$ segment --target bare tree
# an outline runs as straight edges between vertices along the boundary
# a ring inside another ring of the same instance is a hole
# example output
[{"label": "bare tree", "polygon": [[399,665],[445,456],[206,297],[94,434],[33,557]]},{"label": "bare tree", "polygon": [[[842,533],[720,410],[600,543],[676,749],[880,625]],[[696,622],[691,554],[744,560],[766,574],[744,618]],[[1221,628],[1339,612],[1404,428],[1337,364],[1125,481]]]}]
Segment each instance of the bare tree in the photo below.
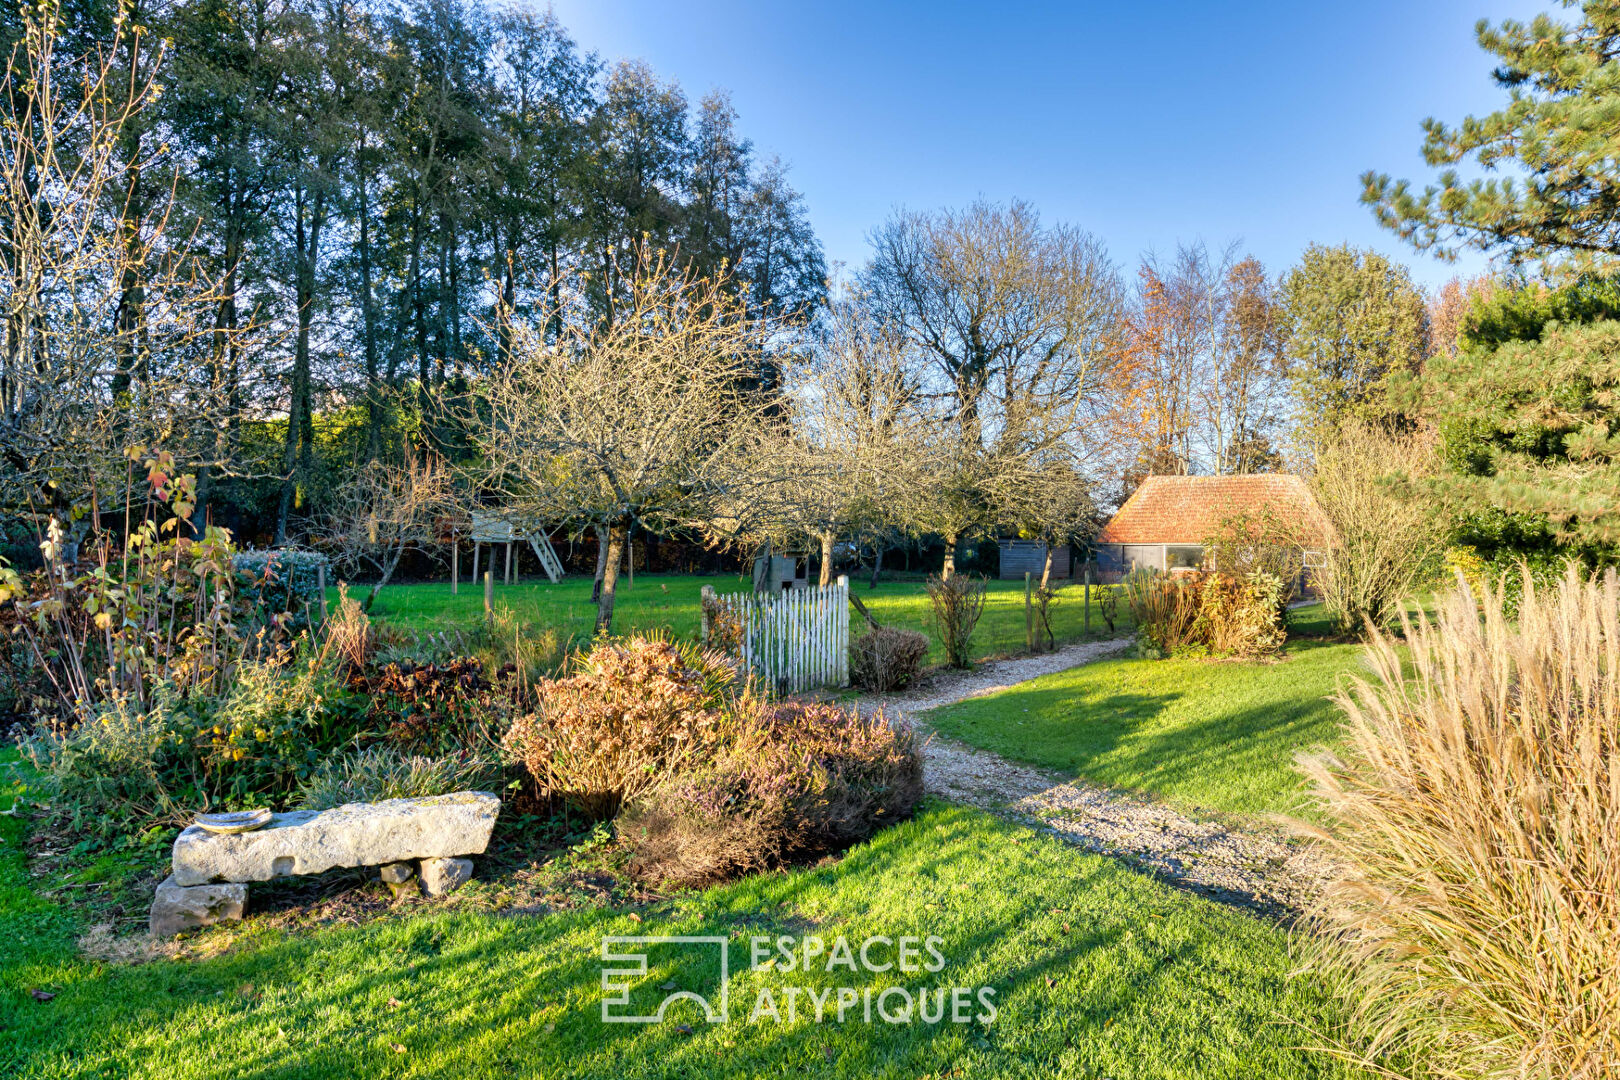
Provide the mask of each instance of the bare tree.
[{"label": "bare tree", "polygon": [[1434,568],[1445,545],[1446,519],[1434,503],[1409,487],[1438,471],[1437,452],[1427,435],[1395,432],[1373,422],[1350,418],[1339,425],[1318,451],[1310,484],[1331,529],[1325,565],[1320,575],[1325,604],[1344,632],[1359,632],[1382,625],[1400,602],[1409,597]]},{"label": "bare tree", "polygon": [[319,538],[336,551],[339,567],[355,570],[369,570],[374,579],[363,605],[368,611],[383,587],[389,582],[407,550],[423,550],[438,542],[438,522],[456,511],[455,491],[448,470],[437,457],[409,454],[401,464],[375,459],[356,468],[333,496],[333,509]]},{"label": "bare tree", "polygon": [[919,519],[943,534],[947,548],[942,576],[951,575],[958,540],[994,523],[998,511],[991,493],[996,475],[1020,471],[1060,446],[1083,454],[1091,449],[1088,421],[1101,413],[1108,370],[1115,357],[1121,294],[1119,279],[1099,240],[1069,225],[1043,226],[1034,210],[1020,201],[1001,207],[981,201],[960,212],[901,213],[875,234],[876,253],[864,276],[878,318],[902,336],[923,391],[946,426],[931,442],[932,471],[927,490],[938,497]]},{"label": "bare tree", "polygon": [[759,389],[759,378],[773,340],[771,323],[749,317],[744,300],[722,280],[693,277],[659,254],[638,260],[639,271],[623,275],[612,321],[566,327],[554,343],[544,339],[545,322],[510,327],[511,359],[489,382],[488,415],[473,426],[473,438],[486,469],[481,484],[504,499],[509,509],[538,520],[603,526],[607,531],[607,555],[598,605],[597,632],[610,631],[619,568],[632,526],[655,532],[691,528],[721,539],[746,534],[769,516],[768,501],[782,459],[770,450],[777,400]]},{"label": "bare tree", "polygon": [[916,505],[925,443],[918,378],[907,366],[904,344],[892,331],[876,323],[857,295],[834,305],[825,314],[824,336],[805,361],[789,369],[787,390],[791,427],[783,432],[784,475],[793,477],[774,501],[781,516],[768,524],[767,538],[774,540],[795,532],[816,540],[821,553],[820,584],[830,583],[836,539],[856,534],[874,535],[905,527],[909,508]]},{"label": "bare tree", "polygon": [[1285,375],[1275,293],[1258,261],[1238,257],[1235,245],[1216,258],[1201,244],[1180,247],[1168,265],[1151,258],[1144,260],[1113,389],[1118,396],[1112,425],[1119,432],[1119,470],[1127,475],[1205,473],[1218,475],[1262,471],[1275,465],[1274,441],[1284,410]]},{"label": "bare tree", "polygon": [[1229,248],[1220,263],[1212,263],[1201,245],[1197,248],[1201,304],[1208,329],[1209,353],[1198,390],[1202,418],[1200,442],[1210,471],[1218,475],[1259,472],[1275,468],[1278,458],[1274,442],[1285,411],[1286,370],[1283,363],[1278,304],[1262,265],[1252,257],[1237,258],[1235,247]]},{"label": "bare tree", "polygon": [[1070,460],[1055,456],[1041,461],[1029,461],[1022,470],[1008,470],[996,478],[997,487],[995,493],[1002,520],[1027,538],[1037,540],[1047,547],[1040,579],[1040,588],[1049,588],[1055,552],[1075,541],[1090,537],[1101,524],[1092,484]]},{"label": "bare tree", "polygon": [[143,32],[120,6],[109,43],[78,57],[60,57],[61,12],[53,3],[21,9],[19,39],[0,87],[6,122],[0,130],[0,281],[5,311],[0,374],[0,500],[10,505],[106,505],[124,474],[123,446],[159,442],[190,466],[197,448],[209,446],[224,404],[209,392],[194,359],[219,292],[167,237],[173,192],[157,197],[148,181],[137,205],[131,175],[160,173],[163,148],[125,136],[154,99],[158,61],[126,70],[117,60]]}]

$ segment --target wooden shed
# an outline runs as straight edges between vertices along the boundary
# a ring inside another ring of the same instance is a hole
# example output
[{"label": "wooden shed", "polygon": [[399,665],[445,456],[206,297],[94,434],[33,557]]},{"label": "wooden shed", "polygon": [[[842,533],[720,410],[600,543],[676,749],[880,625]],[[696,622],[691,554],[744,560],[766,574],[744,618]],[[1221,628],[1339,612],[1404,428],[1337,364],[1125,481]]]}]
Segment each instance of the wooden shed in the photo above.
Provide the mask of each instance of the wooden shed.
[{"label": "wooden shed", "polygon": [[1284,522],[1292,525],[1306,565],[1311,564],[1311,555],[1325,546],[1329,530],[1303,478],[1288,474],[1245,474],[1226,476],[1148,476],[1101,531],[1095,543],[1099,570],[1108,575],[1120,575],[1140,566],[1166,572],[1201,569],[1207,561],[1203,542],[1217,530],[1223,518],[1268,507]]},{"label": "wooden shed", "polygon": [[[1047,545],[1041,542],[1011,539],[998,540],[1000,552],[1000,580],[1022,580],[1026,571],[1039,579],[1044,570],[1047,551]],[[1064,544],[1053,551],[1051,576],[1055,579],[1067,579],[1072,575],[1070,545]]]}]

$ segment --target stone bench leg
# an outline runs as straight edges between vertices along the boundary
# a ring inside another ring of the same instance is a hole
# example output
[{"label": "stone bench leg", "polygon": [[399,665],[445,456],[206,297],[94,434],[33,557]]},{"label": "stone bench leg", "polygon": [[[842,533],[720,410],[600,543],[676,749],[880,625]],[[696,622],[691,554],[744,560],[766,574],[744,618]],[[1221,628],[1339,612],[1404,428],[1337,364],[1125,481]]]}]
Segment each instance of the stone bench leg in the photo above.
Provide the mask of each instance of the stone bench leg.
[{"label": "stone bench leg", "polygon": [[472,861],[465,858],[425,858],[420,861],[421,888],[424,895],[428,897],[442,896],[464,885],[472,876]]},{"label": "stone bench leg", "polygon": [[247,888],[244,884],[210,884],[188,887],[176,885],[172,874],[158,886],[149,915],[149,933],[155,937],[171,937],[186,930],[198,928],[220,922],[242,920]]}]

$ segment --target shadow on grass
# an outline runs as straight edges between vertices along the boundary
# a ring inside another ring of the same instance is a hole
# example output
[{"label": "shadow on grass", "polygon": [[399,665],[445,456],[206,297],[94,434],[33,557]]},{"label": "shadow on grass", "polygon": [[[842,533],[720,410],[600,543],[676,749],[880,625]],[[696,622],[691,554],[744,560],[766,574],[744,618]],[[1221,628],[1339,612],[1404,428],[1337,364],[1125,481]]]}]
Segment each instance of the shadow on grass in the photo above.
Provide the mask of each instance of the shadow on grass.
[{"label": "shadow on grass", "polygon": [[[1279,1013],[1320,1021],[1327,1003],[1286,986],[1287,946],[1276,932],[1233,913],[1185,899],[1112,866],[969,811],[934,806],[825,868],[757,877],[706,893],[684,894],[639,915],[599,911],[556,914],[540,918],[435,914],[292,937],[255,937],[215,960],[113,968],[64,959],[61,996],[47,1005],[6,1010],[0,1071],[20,1077],[141,1075],[276,1078],[340,1076],[595,1076],[924,1075],[1301,1076],[1336,1075],[1336,1067],[1301,1055],[1275,1032]],[[811,971],[801,977],[806,987],[995,987],[995,1024],[747,1023],[757,990],[801,978],[746,970],[747,937],[785,927],[836,937],[942,935],[943,971],[914,975]],[[719,934],[733,937],[732,1022],[704,1025],[691,1013],[657,1026],[602,1023],[600,940],[602,935]]]},{"label": "shadow on grass", "polygon": [[1341,675],[1356,664],[1355,647],[1302,639],[1290,644],[1288,658],[1264,665],[1179,659],[1105,661],[1045,677],[992,695],[932,711],[927,718],[941,733],[1006,757],[1102,785],[1158,795],[1201,810],[1243,814],[1296,812],[1300,782],[1293,765],[1294,753],[1337,740],[1337,714],[1330,697]]}]

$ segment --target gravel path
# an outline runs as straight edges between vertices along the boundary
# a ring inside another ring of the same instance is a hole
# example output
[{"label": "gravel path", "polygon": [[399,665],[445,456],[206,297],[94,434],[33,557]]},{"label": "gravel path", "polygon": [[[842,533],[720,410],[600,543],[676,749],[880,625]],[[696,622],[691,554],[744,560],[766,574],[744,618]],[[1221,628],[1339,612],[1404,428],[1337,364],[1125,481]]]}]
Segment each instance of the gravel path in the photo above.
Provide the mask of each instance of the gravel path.
[{"label": "gravel path", "polygon": [[969,673],[940,673],[913,692],[863,697],[860,708],[905,716],[930,736],[925,751],[925,783],[930,793],[997,812],[1090,852],[1112,856],[1138,869],[1205,896],[1274,917],[1291,918],[1307,907],[1333,874],[1331,864],[1279,828],[1247,822],[1242,826],[1190,817],[1150,799],[1060,777],[942,737],[927,724],[926,710],[998,691],[1039,676],[1073,668],[1122,651],[1123,641],[1073,644],[1048,655],[988,663]]}]

